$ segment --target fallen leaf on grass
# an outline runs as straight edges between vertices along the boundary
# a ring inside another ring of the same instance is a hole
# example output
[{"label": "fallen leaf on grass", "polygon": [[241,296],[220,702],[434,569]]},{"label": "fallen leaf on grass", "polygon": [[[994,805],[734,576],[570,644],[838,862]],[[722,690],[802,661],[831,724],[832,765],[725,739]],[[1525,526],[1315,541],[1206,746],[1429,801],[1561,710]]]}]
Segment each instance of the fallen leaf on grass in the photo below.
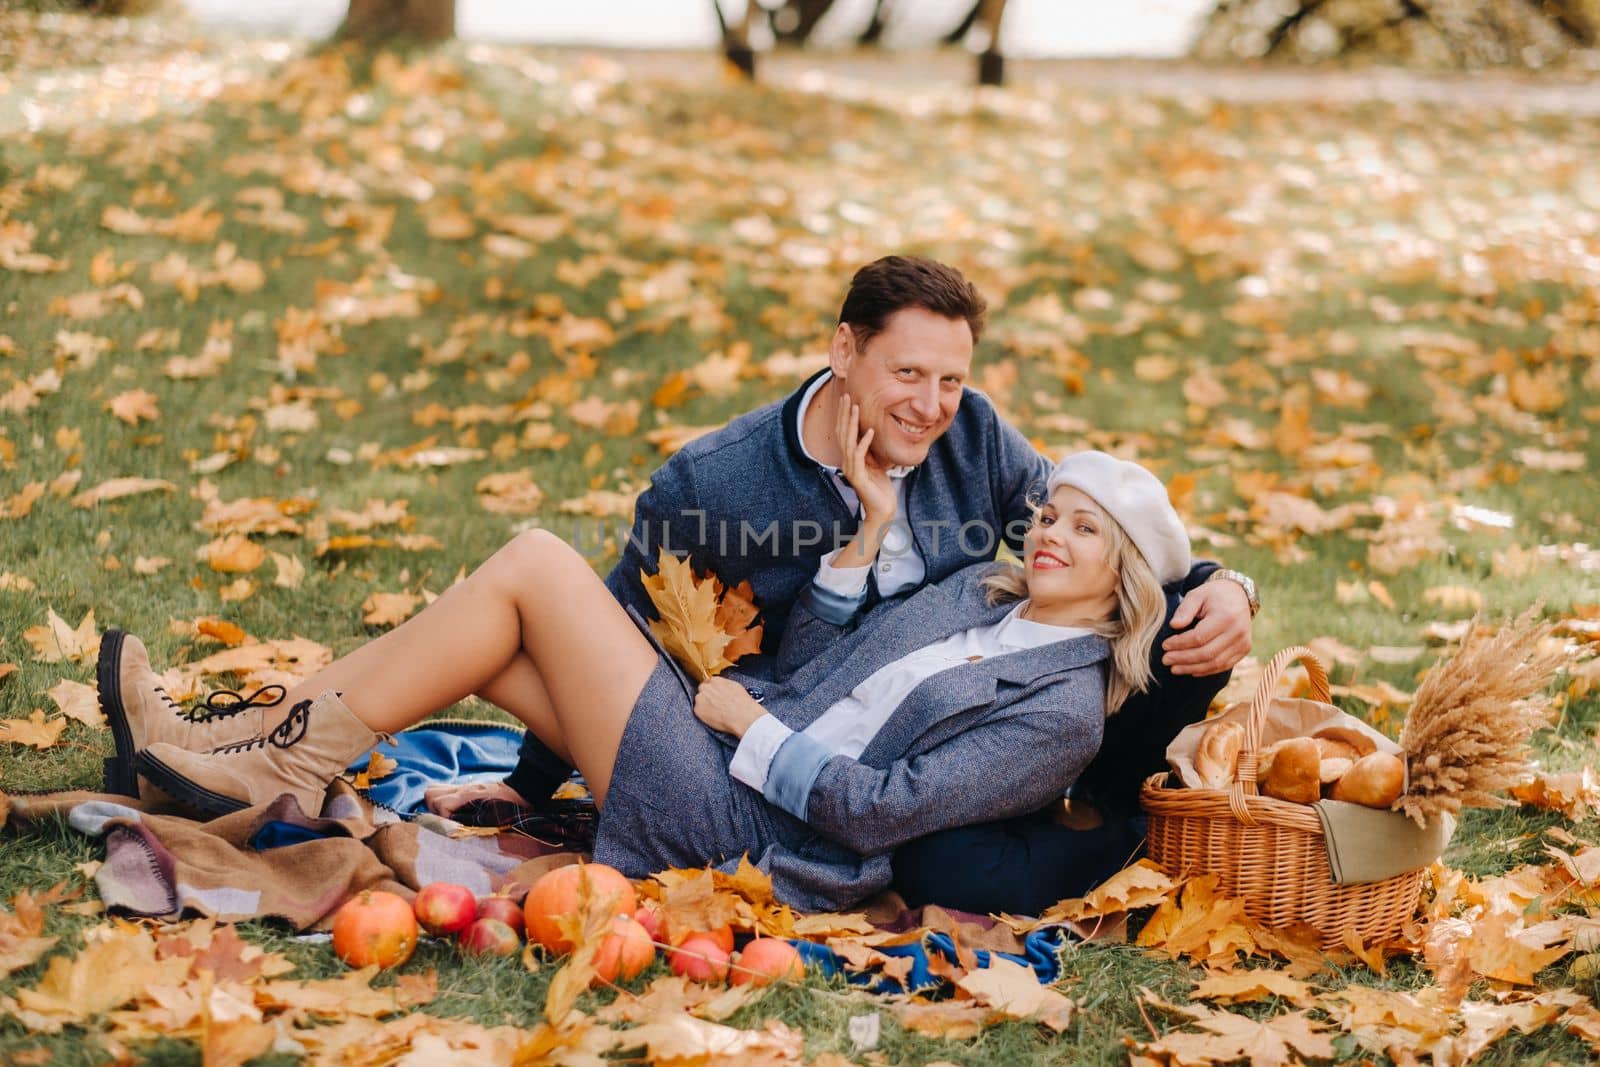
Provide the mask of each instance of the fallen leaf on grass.
[{"label": "fallen leaf on grass", "polygon": [[[0,907],[0,979],[35,962],[57,943],[59,938],[42,936],[44,912],[28,891],[22,890],[12,898],[10,912]],[[0,817],[0,827],[5,821]]]},{"label": "fallen leaf on grass", "polygon": [[1580,820],[1600,810],[1600,782],[1591,768],[1586,766],[1579,771],[1558,773],[1539,773],[1529,782],[1513,786],[1510,795],[1521,804],[1557,811],[1574,821]]},{"label": "fallen leaf on grass", "polygon": [[686,1013],[715,1021],[723,1020],[766,992],[766,988],[752,985],[720,987],[700,982],[693,982],[683,976],[671,975],[657,978],[642,992],[631,997],[619,997],[610,1004],[595,1012],[595,1018],[602,1021],[642,1023],[680,1013]]},{"label": "fallen leaf on grass", "polygon": [[258,568],[266,560],[266,550],[242,534],[233,533],[208,543],[196,551],[196,558],[205,563],[214,571],[222,573],[248,573]]},{"label": "fallen leaf on grass", "polygon": [[24,629],[22,636],[35,650],[35,660],[53,664],[65,661],[85,661],[98,655],[100,641],[92,608],[87,611],[76,628],[71,627],[51,609],[47,609],[47,624]]},{"label": "fallen leaf on grass", "polygon": [[761,1029],[743,1030],[680,1014],[645,1023],[621,1033],[619,1047],[645,1047],[650,1063],[670,1067],[715,1067],[754,1063],[799,1062],[803,1059],[804,1033],[774,1019],[766,1020]]},{"label": "fallen leaf on grass", "polygon": [[989,1008],[971,1001],[952,1001],[937,1002],[908,1002],[895,1004],[893,1010],[896,1018],[905,1028],[930,1037],[952,1040],[968,1040],[978,1037],[988,1025],[993,1014]]},{"label": "fallen leaf on grass", "polygon": [[1155,1041],[1142,1044],[1128,1037],[1124,1042],[1142,1054],[1179,1067],[1199,1067],[1243,1061],[1261,1067],[1280,1067],[1301,1062],[1301,1058],[1332,1059],[1334,1051],[1328,1027],[1311,1019],[1305,1010],[1259,1020],[1230,1012],[1193,1005],[1185,1007],[1170,1005],[1144,990],[1144,1002],[1188,1019],[1203,1032],[1173,1031]]},{"label": "fallen leaf on grass", "polygon": [[558,513],[568,515],[581,515],[600,518],[616,518],[631,519],[638,494],[596,489],[586,493],[580,497],[563,501],[558,506]]},{"label": "fallen leaf on grass", "polygon": [[141,996],[149,987],[181,983],[191,967],[188,959],[157,960],[155,941],[147,930],[128,923],[94,928],[85,934],[85,948],[75,956],[53,956],[44,976],[34,988],[18,990],[15,997],[24,1025],[50,1033],[59,1033],[64,1025],[84,1023]]},{"label": "fallen leaf on grass", "polygon": [[1063,921],[1075,921],[1152,906],[1165,902],[1178,889],[1178,884],[1149,859],[1144,859],[1123,869],[1082,897],[1062,900],[1039,916],[1040,925]]},{"label": "fallen leaf on grass", "polygon": [[45,692],[56,704],[63,714],[90,727],[99,727],[105,724],[105,718],[99,707],[97,687],[69,680],[63,680]]},{"label": "fallen leaf on grass", "polygon": [[1244,924],[1243,901],[1222,898],[1217,894],[1218,876],[1210,874],[1193,878],[1184,885],[1180,895],[1163,902],[1141,931],[1137,943],[1141,947],[1159,948],[1175,956],[1186,955],[1207,966],[1232,967],[1241,951],[1248,955],[1258,946]]},{"label": "fallen leaf on grass", "polygon": [[1537,972],[1572,952],[1572,946],[1565,923],[1527,925],[1521,916],[1496,910],[1474,922],[1472,936],[1467,945],[1467,959],[1472,970],[1485,977],[1521,985],[1533,985]]},{"label": "fallen leaf on grass", "polygon": [[369,595],[362,603],[363,621],[369,625],[384,627],[395,627],[408,619],[422,601],[421,597],[415,594],[402,592],[398,593],[375,592]]},{"label": "fallen leaf on grass", "polygon": [[958,988],[994,1011],[1010,1018],[1038,1021],[1058,1033],[1063,1033],[1071,1024],[1077,1009],[1074,1002],[1056,990],[1041,984],[1032,969],[995,954],[991,954],[988,967],[977,969],[955,980]]},{"label": "fallen leaf on grass", "polygon": [[27,745],[41,750],[55,745],[66,726],[67,718],[61,717],[48,720],[40,709],[34,709],[27,720],[15,719],[0,720],[0,742]]},{"label": "fallen leaf on grass", "polygon": [[273,585],[281,588],[298,589],[305,578],[305,568],[303,562],[297,557],[271,551],[269,554],[276,568],[276,574],[273,581]]},{"label": "fallen leaf on grass", "polygon": [[135,425],[142,421],[155,421],[160,419],[156,396],[144,389],[135,389],[121,393],[107,402],[105,406],[115,417],[129,425]]},{"label": "fallen leaf on grass", "polygon": [[170,492],[176,489],[175,484],[165,480],[130,476],[110,480],[74,496],[71,501],[73,507],[83,509],[90,508],[104,502],[154,491]]},{"label": "fallen leaf on grass", "polygon": [[372,966],[329,979],[302,981],[281,979],[256,986],[255,1000],[258,1006],[284,1011],[297,1020],[316,1018],[339,1019],[355,1016],[377,1017],[404,1012],[434,999],[437,994],[437,975],[433,972],[423,975],[402,974],[394,986],[380,989],[372,988],[370,983],[378,973],[378,967]]},{"label": "fallen leaf on grass", "polygon": [[1298,1007],[1310,1007],[1316,996],[1307,984],[1280,971],[1263,969],[1208,975],[1191,992],[1192,998],[1210,1000],[1226,1004],[1251,1002],[1277,996]]},{"label": "fallen leaf on grass", "polygon": [[491,474],[479,479],[475,486],[479,503],[486,510],[494,514],[515,515],[529,515],[537,513],[544,503],[544,492],[533,482],[530,470],[519,470]]},{"label": "fallen leaf on grass", "polygon": [[34,504],[44,495],[46,487],[44,482],[32,482],[23,486],[21,490],[11,497],[0,501],[0,519],[18,519],[27,517],[31,512]]}]

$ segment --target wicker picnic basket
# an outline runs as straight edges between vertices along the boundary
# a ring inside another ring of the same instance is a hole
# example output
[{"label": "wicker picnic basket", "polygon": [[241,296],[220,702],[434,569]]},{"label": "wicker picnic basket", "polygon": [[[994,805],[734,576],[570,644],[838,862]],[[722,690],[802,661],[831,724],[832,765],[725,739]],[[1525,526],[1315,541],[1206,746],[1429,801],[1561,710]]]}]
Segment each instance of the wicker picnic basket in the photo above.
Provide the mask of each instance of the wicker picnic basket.
[{"label": "wicker picnic basket", "polygon": [[1174,877],[1215,872],[1222,895],[1242,900],[1247,915],[1266,926],[1279,927],[1305,923],[1316,929],[1324,950],[1343,945],[1348,931],[1363,945],[1395,936],[1415,911],[1425,873],[1420,868],[1374,882],[1335,884],[1330,869],[1321,821],[1313,807],[1259,795],[1256,777],[1263,725],[1283,671],[1296,660],[1305,662],[1314,701],[1329,702],[1327,671],[1309,649],[1296,646],[1280,651],[1265,668],[1245,721],[1245,733],[1232,786],[1225,790],[1168,787],[1168,774],[1151,776],[1141,788],[1141,802],[1148,815],[1148,856]]}]

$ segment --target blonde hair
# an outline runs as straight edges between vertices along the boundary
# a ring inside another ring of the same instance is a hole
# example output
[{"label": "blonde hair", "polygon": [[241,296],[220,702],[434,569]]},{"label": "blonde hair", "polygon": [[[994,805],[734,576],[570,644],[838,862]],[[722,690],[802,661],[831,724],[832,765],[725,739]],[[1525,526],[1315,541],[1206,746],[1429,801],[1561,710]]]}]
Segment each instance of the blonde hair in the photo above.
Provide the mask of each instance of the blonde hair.
[{"label": "blonde hair", "polygon": [[[1107,715],[1117,712],[1132,692],[1147,692],[1151,683],[1150,652],[1166,615],[1166,599],[1160,580],[1119,523],[1106,514],[1103,528],[1106,539],[1106,560],[1117,573],[1116,609],[1109,618],[1089,623],[1087,628],[1109,640],[1112,656],[1107,688]],[[1023,599],[1029,595],[1024,569],[1016,564],[1004,564],[981,580],[990,604]],[[1035,523],[1040,507],[1033,505]]]}]

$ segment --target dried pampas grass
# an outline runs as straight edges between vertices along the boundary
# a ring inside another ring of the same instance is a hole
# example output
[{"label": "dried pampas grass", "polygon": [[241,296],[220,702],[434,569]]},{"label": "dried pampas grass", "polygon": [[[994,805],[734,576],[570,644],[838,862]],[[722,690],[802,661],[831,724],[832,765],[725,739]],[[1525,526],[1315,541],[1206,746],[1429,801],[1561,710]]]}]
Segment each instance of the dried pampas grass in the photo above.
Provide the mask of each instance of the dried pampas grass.
[{"label": "dried pampas grass", "polygon": [[1530,774],[1528,743],[1533,732],[1551,721],[1551,697],[1544,691],[1569,657],[1560,647],[1547,642],[1554,624],[1537,621],[1541,603],[1492,633],[1480,632],[1476,619],[1455,654],[1433,666],[1415,695],[1398,741],[1408,756],[1409,788],[1396,807],[1420,825],[1442,813],[1457,814],[1464,807],[1496,807],[1513,803],[1500,794]]}]

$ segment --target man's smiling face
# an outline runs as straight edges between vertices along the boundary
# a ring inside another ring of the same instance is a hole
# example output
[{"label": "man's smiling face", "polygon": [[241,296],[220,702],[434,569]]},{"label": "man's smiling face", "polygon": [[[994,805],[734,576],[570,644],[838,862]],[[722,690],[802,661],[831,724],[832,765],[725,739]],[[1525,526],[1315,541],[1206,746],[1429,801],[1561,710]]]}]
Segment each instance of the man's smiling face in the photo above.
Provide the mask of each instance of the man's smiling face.
[{"label": "man's smiling face", "polygon": [[860,430],[874,430],[871,454],[883,467],[914,466],[923,462],[930,447],[950,426],[960,405],[964,383],[970,374],[973,351],[972,333],[966,321],[911,307],[894,312],[885,322],[885,328],[859,347],[848,325],[839,325],[830,348],[830,365],[846,394],[860,407]]}]

